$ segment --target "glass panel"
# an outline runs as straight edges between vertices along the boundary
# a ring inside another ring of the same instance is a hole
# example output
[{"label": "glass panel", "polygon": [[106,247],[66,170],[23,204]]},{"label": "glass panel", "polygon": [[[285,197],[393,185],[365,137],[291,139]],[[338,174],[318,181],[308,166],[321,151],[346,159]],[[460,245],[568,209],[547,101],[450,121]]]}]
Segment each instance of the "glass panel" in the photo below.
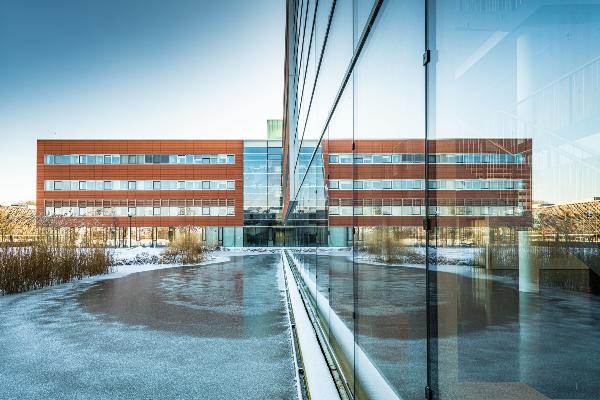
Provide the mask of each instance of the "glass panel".
[{"label": "glass panel", "polygon": [[[355,232],[353,254],[356,287],[356,372],[359,398],[385,398],[422,399],[427,382],[427,346],[424,240],[420,207],[425,198],[422,190],[404,191],[398,189],[409,180],[424,179],[424,165],[413,163],[392,166],[393,154],[422,154],[424,150],[424,72],[421,61],[424,39],[424,2],[389,1],[383,4],[354,72],[354,164],[353,174],[355,194],[351,197],[346,195],[345,201],[354,207],[353,227]],[[399,207],[405,204],[412,206],[417,213],[393,216],[392,206]],[[352,154],[352,148],[347,144],[346,151]]]},{"label": "glass panel", "polygon": [[447,190],[430,191],[430,205],[436,207],[429,247],[432,288],[432,383],[435,397],[442,399],[486,398],[491,400],[512,398],[593,399],[600,393],[600,333],[600,277],[597,221],[600,187],[600,5],[599,1],[549,0],[482,2],[451,0],[432,2],[430,44],[434,58],[430,66],[431,87],[429,149],[438,155],[430,176]]}]

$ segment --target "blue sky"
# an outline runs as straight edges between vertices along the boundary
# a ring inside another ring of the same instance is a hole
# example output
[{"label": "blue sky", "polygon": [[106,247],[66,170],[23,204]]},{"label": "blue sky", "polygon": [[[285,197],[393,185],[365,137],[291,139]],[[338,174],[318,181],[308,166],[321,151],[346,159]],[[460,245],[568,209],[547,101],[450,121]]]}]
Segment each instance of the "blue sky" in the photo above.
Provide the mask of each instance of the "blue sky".
[{"label": "blue sky", "polygon": [[285,3],[277,0],[235,1],[80,0],[1,0],[0,5],[0,127],[0,179],[3,183],[0,204],[35,199],[35,141],[39,138],[192,138],[196,139],[225,138],[263,138],[266,134],[266,118],[282,118]]}]

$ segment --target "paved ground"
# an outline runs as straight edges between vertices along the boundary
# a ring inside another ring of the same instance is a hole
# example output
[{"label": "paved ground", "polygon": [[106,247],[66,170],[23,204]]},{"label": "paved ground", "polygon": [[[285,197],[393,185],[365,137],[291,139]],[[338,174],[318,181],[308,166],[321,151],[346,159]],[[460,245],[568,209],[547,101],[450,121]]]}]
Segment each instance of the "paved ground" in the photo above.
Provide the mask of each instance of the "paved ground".
[{"label": "paved ground", "polygon": [[0,399],[239,399],[292,399],[296,395],[295,380],[283,291],[278,282],[279,255],[259,255],[253,256],[233,257],[231,262],[206,266],[165,269],[138,273],[119,278],[95,282],[79,282],[33,292],[0,298]]}]

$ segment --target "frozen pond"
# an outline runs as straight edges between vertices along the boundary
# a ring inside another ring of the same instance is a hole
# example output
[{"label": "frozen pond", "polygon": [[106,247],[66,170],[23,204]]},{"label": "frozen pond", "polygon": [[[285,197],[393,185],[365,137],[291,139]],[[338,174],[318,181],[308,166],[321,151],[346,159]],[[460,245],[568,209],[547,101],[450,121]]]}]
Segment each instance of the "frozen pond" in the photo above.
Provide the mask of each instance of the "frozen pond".
[{"label": "frozen pond", "polygon": [[280,266],[278,254],[232,257],[230,262],[196,267],[182,267],[141,272],[119,278],[102,280],[92,283],[85,281],[18,295],[0,298],[0,399],[128,399],[132,398],[225,399],[245,398],[262,399],[293,399],[296,395],[295,377]]}]

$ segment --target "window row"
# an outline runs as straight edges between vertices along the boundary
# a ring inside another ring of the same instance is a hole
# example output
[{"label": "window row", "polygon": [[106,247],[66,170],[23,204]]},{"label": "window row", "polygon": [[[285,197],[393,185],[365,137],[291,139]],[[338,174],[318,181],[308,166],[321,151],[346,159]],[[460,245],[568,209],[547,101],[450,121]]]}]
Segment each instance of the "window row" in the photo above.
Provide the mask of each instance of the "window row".
[{"label": "window row", "polygon": [[[463,163],[472,164],[521,164],[525,163],[525,156],[521,154],[476,153],[465,153],[463,154],[430,154],[428,158],[430,163],[443,164],[459,164]],[[401,164],[424,163],[425,157],[424,153],[374,154],[357,154],[355,155],[351,154],[329,154],[328,158],[329,164],[353,164],[371,164]]]},{"label": "window row", "polygon": [[235,180],[45,180],[45,190],[49,191],[62,190],[141,190],[235,190]]},{"label": "window row", "polygon": [[45,164],[64,165],[72,164],[91,165],[134,164],[235,164],[235,155],[229,154],[187,154],[181,155],[165,154],[72,154],[70,155],[45,155]]},{"label": "window row", "polygon": [[45,207],[45,215],[58,215],[76,217],[100,217],[113,216],[117,217],[140,216],[235,216],[235,206],[214,206],[190,207],[156,206],[120,207],[99,207]]},{"label": "window row", "polygon": [[[464,180],[428,180],[428,188],[434,190],[520,190],[525,189],[525,184],[523,180],[515,179],[517,180],[509,179],[504,180],[498,179],[468,179]],[[419,179],[378,180],[374,179],[368,180],[330,180],[329,183],[329,190],[423,190],[425,186],[425,180]]]},{"label": "window row", "polygon": [[[425,211],[425,206],[397,206],[376,205],[372,206],[329,206],[329,216],[415,216],[424,215]],[[524,208],[516,206],[435,206],[430,208],[430,215],[441,216],[520,216],[524,215]]]}]

